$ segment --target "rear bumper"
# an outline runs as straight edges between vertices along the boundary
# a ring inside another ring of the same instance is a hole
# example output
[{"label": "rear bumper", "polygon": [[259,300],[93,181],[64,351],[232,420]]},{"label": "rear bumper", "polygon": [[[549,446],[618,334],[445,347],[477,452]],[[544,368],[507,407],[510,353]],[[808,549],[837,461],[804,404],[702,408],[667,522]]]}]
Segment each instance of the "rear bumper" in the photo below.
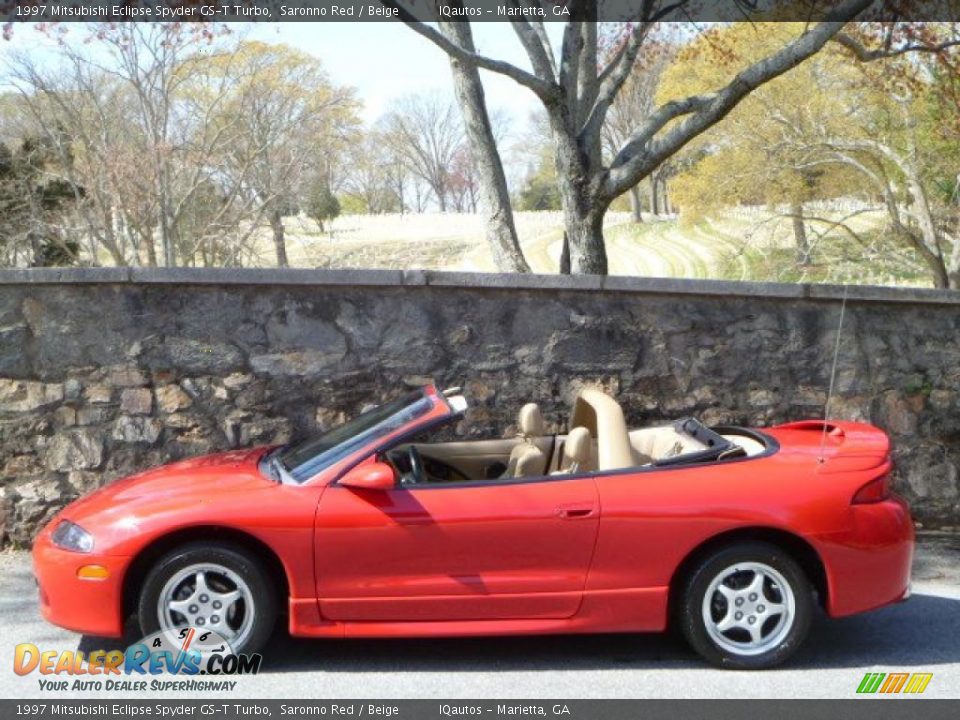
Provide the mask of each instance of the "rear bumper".
[{"label": "rear bumper", "polygon": [[[123,632],[122,580],[131,558],[66,551],[51,544],[45,531],[35,541],[33,551],[33,568],[38,587],[42,615],[48,622],[76,632],[105,637],[121,637]],[[98,565],[107,569],[107,577],[100,579],[85,579],[78,576],[78,570],[85,565]]]},{"label": "rear bumper", "polygon": [[887,500],[875,503],[852,505],[849,530],[817,536],[812,539],[825,564],[828,593],[826,611],[832,617],[841,617],[866,611],[909,598],[911,565],[914,549],[914,530],[908,507],[902,499],[895,495]]}]

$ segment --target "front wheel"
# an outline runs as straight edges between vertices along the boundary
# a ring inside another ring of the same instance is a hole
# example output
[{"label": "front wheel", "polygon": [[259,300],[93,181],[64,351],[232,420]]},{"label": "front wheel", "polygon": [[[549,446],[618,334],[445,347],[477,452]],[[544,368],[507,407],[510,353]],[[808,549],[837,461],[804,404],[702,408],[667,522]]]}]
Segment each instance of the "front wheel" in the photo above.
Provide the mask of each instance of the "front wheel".
[{"label": "front wheel", "polygon": [[813,608],[812,588],[804,572],[788,554],[776,546],[760,542],[738,544],[720,550],[704,560],[693,571],[685,585],[679,619],[684,635],[695,650],[714,665],[736,669],[761,669],[779,665],[798,649],[808,632]]},{"label": "front wheel", "polygon": [[161,558],[148,574],[139,598],[139,620],[144,635],[187,627],[213,631],[228,642],[233,653],[252,653],[260,649],[271,636],[276,616],[276,597],[262,564],[244,551],[229,545],[192,543],[176,549]]}]

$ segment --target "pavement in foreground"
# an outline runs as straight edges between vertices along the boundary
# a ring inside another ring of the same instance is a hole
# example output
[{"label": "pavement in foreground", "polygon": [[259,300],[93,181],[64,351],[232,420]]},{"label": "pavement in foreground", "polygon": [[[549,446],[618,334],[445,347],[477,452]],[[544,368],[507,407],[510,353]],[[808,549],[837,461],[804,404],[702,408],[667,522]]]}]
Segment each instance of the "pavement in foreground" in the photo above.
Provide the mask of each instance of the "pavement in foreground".
[{"label": "pavement in foreground", "polygon": [[[784,668],[761,672],[723,671],[704,665],[680,639],[667,635],[608,635],[426,640],[299,640],[279,632],[264,651],[264,667],[259,675],[238,677],[234,692],[196,695],[207,698],[450,698],[564,698],[852,698],[865,672],[930,672],[934,674],[923,698],[960,698],[960,535],[924,534],[920,539],[914,565],[913,597],[907,602],[839,621],[818,617],[804,647]],[[21,677],[12,672],[15,644],[29,641],[44,649],[97,649],[105,643],[45,624],[40,616],[27,552],[0,553],[0,571],[5,580],[0,591],[0,698],[146,698],[152,693],[81,692],[68,695],[40,692],[37,673]]]}]

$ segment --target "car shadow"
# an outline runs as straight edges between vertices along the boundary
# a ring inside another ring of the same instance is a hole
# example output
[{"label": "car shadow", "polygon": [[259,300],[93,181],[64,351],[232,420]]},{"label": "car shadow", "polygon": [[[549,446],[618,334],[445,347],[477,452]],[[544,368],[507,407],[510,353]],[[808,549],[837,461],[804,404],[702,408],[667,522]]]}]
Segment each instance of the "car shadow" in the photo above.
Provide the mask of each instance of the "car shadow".
[{"label": "car shadow", "polygon": [[[675,633],[527,636],[426,639],[294,639],[284,631],[278,631],[263,650],[263,674],[320,670],[327,672],[467,672],[482,671],[583,670],[704,667],[702,662]],[[925,667],[960,662],[960,600],[934,595],[916,594],[907,602],[848,618],[832,620],[819,614],[802,649],[787,665],[788,669],[860,667],[864,666]],[[124,648],[123,641],[83,636],[80,650]]]}]

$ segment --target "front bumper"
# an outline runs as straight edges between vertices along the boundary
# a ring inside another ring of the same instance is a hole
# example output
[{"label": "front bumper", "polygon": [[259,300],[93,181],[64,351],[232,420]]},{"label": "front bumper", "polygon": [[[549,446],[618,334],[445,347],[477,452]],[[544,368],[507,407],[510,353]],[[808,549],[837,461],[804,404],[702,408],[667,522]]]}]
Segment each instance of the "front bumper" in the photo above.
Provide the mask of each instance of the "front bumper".
[{"label": "front bumper", "polygon": [[[61,627],[80,633],[106,637],[120,637],[123,633],[123,578],[132,558],[88,553],[81,553],[64,550],[50,543],[49,531],[44,531],[36,539],[33,549],[33,568],[39,591],[41,612],[45,620]],[[80,568],[88,565],[99,565],[107,570],[106,577],[94,579],[81,578],[77,575]]]},{"label": "front bumper", "polygon": [[851,506],[851,522],[847,531],[814,537],[815,545],[825,562],[828,588],[827,611],[831,617],[841,617],[873,609],[906,599],[910,591],[911,569],[915,540],[914,528],[907,503],[895,495],[884,501]]}]

